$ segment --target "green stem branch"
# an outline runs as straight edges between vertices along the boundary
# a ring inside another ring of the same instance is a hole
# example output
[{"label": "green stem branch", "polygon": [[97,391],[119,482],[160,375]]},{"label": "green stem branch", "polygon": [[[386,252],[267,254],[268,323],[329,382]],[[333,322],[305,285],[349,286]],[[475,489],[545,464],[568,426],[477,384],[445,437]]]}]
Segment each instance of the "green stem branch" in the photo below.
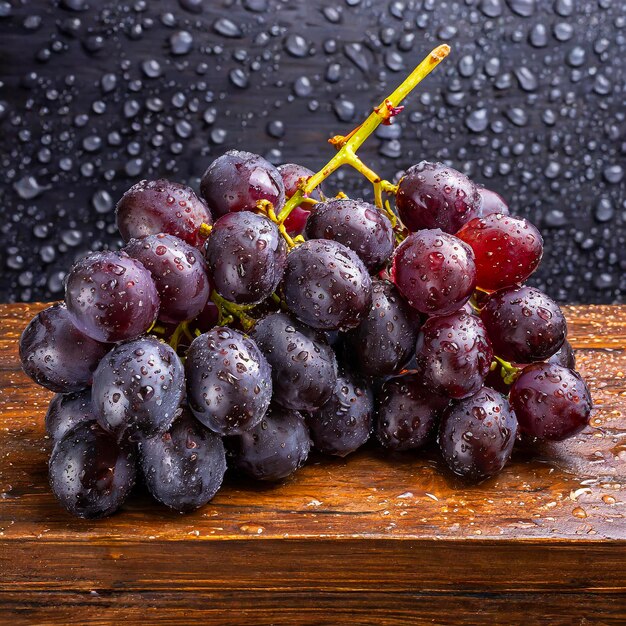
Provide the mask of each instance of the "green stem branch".
[{"label": "green stem branch", "polygon": [[392,192],[398,189],[388,181],[384,181],[375,172],[363,164],[361,160],[356,157],[356,151],[375,130],[382,123],[389,123],[392,117],[397,114],[399,105],[404,99],[450,52],[450,47],[446,44],[442,44],[433,50],[407,77],[394,92],[382,101],[380,105],[375,108],[365,121],[346,136],[337,136],[329,141],[338,147],[338,152],[332,157],[324,167],[302,183],[297,191],[285,204],[278,216],[279,222],[284,222],[289,215],[302,201],[307,196],[329,176],[340,167],[345,164],[351,165],[379,187],[375,189],[377,205],[383,208],[381,190]]},{"label": "green stem branch", "polygon": [[219,322],[222,326],[230,323],[228,320],[232,321],[236,317],[240,322],[245,331],[249,331],[255,324],[256,320],[247,314],[245,311],[253,307],[252,306],[238,305],[225,299],[214,290],[211,295],[211,299],[216,305],[218,307],[220,316]]},{"label": "green stem branch", "polygon": [[189,342],[193,341],[194,337],[189,326],[189,322],[181,322],[176,328],[173,333],[168,343],[175,351],[177,350],[181,340],[183,337],[187,338]]},{"label": "green stem branch", "polygon": [[494,360],[501,368],[501,374],[503,379],[505,383],[509,385],[513,383],[519,375],[521,369],[515,366],[509,362],[504,360],[499,357],[494,355]]}]

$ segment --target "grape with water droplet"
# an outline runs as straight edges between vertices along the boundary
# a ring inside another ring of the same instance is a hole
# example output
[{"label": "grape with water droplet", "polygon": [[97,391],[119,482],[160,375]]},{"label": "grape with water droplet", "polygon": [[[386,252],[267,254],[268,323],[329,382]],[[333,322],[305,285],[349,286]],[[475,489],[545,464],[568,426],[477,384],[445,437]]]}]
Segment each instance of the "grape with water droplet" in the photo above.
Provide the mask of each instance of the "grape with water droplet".
[{"label": "grape with water droplet", "polygon": [[216,290],[226,299],[237,304],[257,304],[268,298],[276,289],[283,276],[287,254],[286,244],[277,227],[269,218],[247,211],[229,213],[219,218],[214,224],[206,244],[206,258]]},{"label": "grape with water droplet", "polygon": [[561,441],[582,431],[589,424],[592,402],[588,387],[579,375],[572,370],[553,363],[536,363],[524,368],[512,387],[510,397],[512,406],[518,418],[521,432],[529,437],[545,440]]},{"label": "grape with water droplet", "polygon": [[[542,251],[542,237],[531,223],[510,216],[506,200],[446,164],[424,161],[408,169],[397,185],[383,179],[355,154],[374,130],[384,143],[379,153],[399,157],[402,128],[392,124],[404,97],[449,53],[447,44],[436,48],[368,118],[349,133],[331,138],[337,154],[317,173],[292,163],[277,169],[268,161],[281,161],[281,150],[271,147],[266,157],[232,150],[212,162],[201,180],[202,200],[189,188],[163,179],[138,183],[123,195],[117,207],[118,226],[127,245],[122,252],[98,252],[78,261],[67,276],[66,303],[42,311],[21,337],[21,355],[25,371],[39,383],[61,393],[50,404],[45,424],[56,443],[50,462],[51,487],[63,505],[79,517],[109,515],[122,504],[134,483],[136,451],[146,487],[158,501],[182,513],[205,505],[219,489],[226,469],[225,436],[231,464],[247,476],[266,481],[285,479],[306,462],[312,444],[323,453],[345,457],[367,442],[374,428],[379,442],[391,451],[417,450],[438,434],[439,450],[452,472],[477,481],[498,473],[509,460],[518,428],[526,438],[559,440],[576,434],[589,423],[592,402],[586,385],[572,369],[574,361],[562,312],[546,294],[522,284],[538,266]],[[357,170],[373,185],[373,203],[342,196],[327,201],[319,190],[326,177],[345,164]],[[138,125],[144,107],[153,114],[168,105],[154,95],[145,102],[129,97],[122,106],[127,119]],[[515,77],[524,90],[534,91],[538,84],[532,69],[521,67],[494,80],[499,90]],[[371,67],[370,53],[358,43],[345,46],[346,57],[364,72]],[[180,140],[193,136],[193,120],[176,116],[172,154],[180,153]],[[291,56],[304,56],[314,49],[302,36],[289,36],[283,45]],[[138,141],[129,143],[126,173],[136,175],[144,165]],[[486,105],[465,117],[469,129],[479,134],[490,121]],[[222,37],[240,38],[244,28],[222,17],[212,24]],[[357,107],[346,95],[335,102],[334,112],[343,119],[352,119]],[[198,108],[197,100],[178,90],[169,101],[172,109]],[[165,68],[155,58],[140,65],[145,78],[157,81]],[[81,140],[84,149],[98,153],[104,140],[92,130]],[[514,106],[503,113],[514,126],[526,124],[527,111]],[[180,55],[188,53],[193,40],[179,33],[169,40]],[[61,234],[65,246],[78,246],[81,234],[70,224]],[[250,76],[237,68],[228,74],[235,87],[247,89]],[[307,77],[300,77],[293,88],[297,97],[309,96],[313,85]],[[288,132],[281,120],[269,120],[267,133],[279,140]],[[476,71],[475,59],[466,56],[459,64],[459,72],[469,79]],[[112,199],[102,188],[91,202],[104,214]],[[23,178],[15,184],[25,193],[40,192],[38,184]],[[384,56],[387,67],[399,70],[403,60],[391,51]],[[214,127],[209,134],[213,145],[225,141],[226,129]],[[617,181],[621,172],[613,165],[603,171],[606,181]],[[208,126],[216,123],[216,108],[210,107],[201,115]],[[115,91],[117,76],[100,81],[103,92]],[[24,260],[10,250],[9,267],[22,269]],[[89,49],[95,53],[104,38],[89,37]],[[106,139],[119,147],[121,134],[113,130]],[[495,78],[500,64],[493,61],[484,70]],[[177,25],[172,13],[161,16],[168,28]],[[462,102],[455,90],[443,95],[449,102]],[[89,123],[86,114],[74,118],[77,129]],[[555,178],[560,166],[550,163],[545,174]],[[92,176],[94,164],[84,163],[80,172]],[[34,236],[46,238],[47,228],[38,224]],[[506,150],[519,155],[524,148],[517,143]],[[401,19],[405,8],[398,4],[391,11]],[[402,50],[410,48],[413,40],[403,35]],[[452,26],[438,31],[447,37],[456,32]],[[186,9],[196,11],[200,4],[185,1]],[[336,42],[325,42],[324,50],[337,50]],[[34,282],[24,271],[24,286]],[[393,32],[380,36],[391,44]],[[399,216],[390,208],[393,195]],[[340,14],[324,13],[331,22]],[[481,11],[495,12],[482,2]],[[54,249],[44,255],[53,262]]]},{"label": "grape with water droplet", "polygon": [[201,423],[220,435],[230,435],[239,434],[253,427],[261,421],[269,406],[272,394],[271,368],[254,341],[233,329],[225,327],[217,327],[195,338],[187,352],[185,364],[188,401],[193,414]]},{"label": "grape with water droplet", "polygon": [[141,471],[148,490],[157,501],[179,512],[190,512],[208,503],[220,488],[226,469],[226,459],[224,446],[221,438],[198,422],[187,409],[183,409],[169,429],[164,433],[151,438],[142,439],[139,446]]},{"label": "grape with water droplet", "polygon": [[119,344],[104,357],[96,369],[92,391],[92,401],[98,420],[102,427],[122,438],[132,438],[138,432],[146,436],[152,436],[167,430],[178,413],[183,397],[185,382],[183,365],[171,346],[153,337],[145,337]]},{"label": "grape with water droplet", "polygon": [[198,248],[204,247],[204,239],[200,231],[201,224],[212,224],[212,216],[208,207],[189,187],[163,179],[151,181],[143,180],[132,187],[124,194],[118,203],[116,209],[117,225],[124,241],[162,233],[173,235]]},{"label": "grape with water droplet", "polygon": [[367,442],[372,431],[374,410],[372,392],[364,381],[348,371],[344,371],[337,378],[333,392],[329,400],[319,409],[307,415],[306,419],[315,448],[326,454],[343,457],[355,451]]},{"label": "grape with water droplet", "polygon": [[471,480],[480,480],[500,472],[510,457],[515,441],[518,425],[516,417],[504,395],[488,387],[484,387],[474,395],[454,403],[445,411],[441,419],[438,440],[443,457],[448,466],[454,473]]},{"label": "grape with water droplet", "polygon": [[227,443],[231,465],[243,473],[257,480],[274,481],[283,479],[292,474],[306,462],[311,446],[309,433],[303,417],[298,412],[278,407],[272,407],[255,427],[240,435],[228,438]]}]

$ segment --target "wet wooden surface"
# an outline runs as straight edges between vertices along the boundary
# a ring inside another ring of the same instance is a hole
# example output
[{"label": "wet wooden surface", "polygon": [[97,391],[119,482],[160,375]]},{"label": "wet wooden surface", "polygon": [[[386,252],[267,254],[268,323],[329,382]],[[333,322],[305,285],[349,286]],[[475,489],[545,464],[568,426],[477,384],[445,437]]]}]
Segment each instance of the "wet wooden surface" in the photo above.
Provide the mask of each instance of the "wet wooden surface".
[{"label": "wet wooden surface", "polygon": [[590,385],[596,406],[591,427],[569,442],[518,451],[502,474],[478,486],[467,486],[444,471],[434,451],[391,457],[372,445],[343,460],[315,457],[287,483],[262,487],[230,478],[209,506],[184,517],[161,508],[140,492],[110,519],[92,522],[74,519],[57,506],[47,484],[48,440],[44,437],[43,418],[51,394],[31,383],[18,367],[17,340],[26,323],[42,305],[0,305],[0,621],[31,623],[96,623],[161,621],[165,623],[279,624],[534,623],[625,623],[626,613],[626,307],[601,306],[565,307],[580,372]]}]

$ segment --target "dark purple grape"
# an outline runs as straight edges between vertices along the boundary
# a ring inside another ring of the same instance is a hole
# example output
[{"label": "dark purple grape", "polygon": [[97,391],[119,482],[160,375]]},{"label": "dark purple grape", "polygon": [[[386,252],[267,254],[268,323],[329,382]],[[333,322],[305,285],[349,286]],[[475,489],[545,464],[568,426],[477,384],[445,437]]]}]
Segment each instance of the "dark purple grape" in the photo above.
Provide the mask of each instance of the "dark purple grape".
[{"label": "dark purple grape", "polygon": [[418,337],[416,347],[416,367],[423,377],[424,383],[429,389],[454,399],[465,398],[477,392],[482,386],[491,366],[493,354],[490,342],[485,327],[479,318],[464,311],[459,311],[445,316],[429,318],[423,325]]},{"label": "dark purple grape", "polygon": [[394,248],[394,235],[391,223],[387,217],[373,205],[362,200],[340,199],[333,199],[315,206],[315,210],[308,218],[305,229],[305,235],[307,239],[325,239],[337,241],[354,251],[363,262],[370,272],[378,269],[390,258]]},{"label": "dark purple grape", "polygon": [[136,474],[135,458],[131,448],[120,444],[96,423],[88,421],[78,424],[64,435],[55,445],[49,463],[49,475],[52,491],[63,507],[75,516],[93,519],[108,516],[117,510],[127,498],[135,482]]},{"label": "dark purple grape", "polygon": [[96,420],[96,416],[91,401],[91,394],[90,390],[84,390],[80,392],[64,394],[56,394],[50,402],[48,410],[45,417],[45,425],[46,431],[53,441],[58,441],[70,430],[79,423],[87,422]]},{"label": "dark purple grape", "polygon": [[124,251],[137,260],[150,272],[155,283],[160,299],[159,319],[164,322],[174,324],[193,319],[202,312],[210,295],[211,287],[207,274],[205,262],[199,250],[173,235],[159,234],[147,236],[141,239],[133,239],[125,246]]},{"label": "dark purple grape", "polygon": [[[277,168],[282,178],[285,190],[285,194],[286,198],[290,198],[297,192],[299,183],[302,178],[307,179],[315,174],[313,171],[303,166],[296,164],[288,163],[279,166]],[[293,209],[283,224],[291,236],[299,235],[304,229],[308,217],[311,212],[315,210],[315,205],[303,203]],[[321,186],[314,189],[308,197],[312,198],[317,201],[321,201]]]},{"label": "dark purple grape", "polygon": [[474,480],[486,478],[500,472],[510,458],[514,444],[518,427],[517,419],[504,395],[485,386],[474,395],[450,405],[443,413],[440,426],[438,441],[444,459],[450,469],[456,474]]},{"label": "dark purple grape", "polygon": [[268,315],[258,321],[252,330],[251,335],[270,364],[273,385],[274,401],[288,409],[299,411],[312,411],[322,406],[331,397],[337,378],[337,365],[335,355],[322,333],[316,331],[281,312],[276,312]]},{"label": "dark purple grape", "polygon": [[24,372],[37,383],[52,391],[64,393],[82,390],[91,384],[94,371],[100,360],[106,353],[110,347],[93,339],[79,331],[71,322],[65,304],[60,303],[47,308],[37,314],[22,333],[19,344],[20,359]]},{"label": "dark purple grape", "polygon": [[65,298],[70,319],[78,329],[94,339],[105,342],[116,342],[137,337],[148,330],[157,318],[160,303],[156,286],[149,271],[138,261],[133,259],[124,252],[105,251],[93,253],[77,262],[71,269],[66,279],[66,287]]},{"label": "dark purple grape", "polygon": [[491,214],[496,214],[509,215],[510,213],[509,208],[505,200],[497,193],[481,186],[477,186],[478,192],[480,196],[480,216],[484,217]]},{"label": "dark purple grape", "polygon": [[152,436],[167,430],[178,413],[183,397],[185,383],[183,366],[179,358],[170,346],[153,337],[144,337],[118,345],[102,359],[94,375],[92,391],[92,402],[102,427],[120,437],[131,435],[137,431],[145,436]]},{"label": "dark purple grape", "polygon": [[252,304],[261,302],[274,292],[283,275],[287,255],[285,242],[276,225],[267,218],[247,211],[224,215],[216,221],[207,242],[206,253],[207,261],[217,292],[228,300],[240,304]]},{"label": "dark purple grape", "polygon": [[565,319],[558,305],[544,293],[532,287],[524,286],[499,290],[488,297],[481,311],[481,318],[486,327],[493,346],[494,353],[503,359],[516,363],[528,363],[545,359],[553,355],[562,345],[565,339],[567,330]]},{"label": "dark purple grape", "polygon": [[185,365],[187,376],[188,402],[193,413],[198,420],[213,431],[222,435],[240,434],[259,423],[269,407],[272,394],[271,368],[254,341],[233,329],[225,327],[217,327],[193,340],[187,353]]},{"label": "dark purple grape", "polygon": [[179,512],[190,512],[208,503],[215,495],[221,486],[226,469],[226,459],[224,446],[220,437],[209,430],[197,421],[185,408],[181,415],[177,417],[167,432],[141,441],[140,446],[141,467],[146,485],[154,498],[161,503]]},{"label": "dark purple grape", "polygon": [[481,200],[477,187],[467,176],[441,163],[422,162],[407,169],[405,176],[400,181],[396,199],[396,204],[401,220],[410,231],[439,228],[445,232],[453,234],[466,222],[480,214]]},{"label": "dark purple grape", "polygon": [[288,255],[283,284],[285,299],[289,310],[301,321],[314,328],[325,330],[346,330],[356,327],[367,313],[371,302],[371,278],[362,262],[354,252],[339,242],[323,240],[311,240],[293,249]]},{"label": "dark purple grape", "polygon": [[353,452],[366,443],[372,431],[373,413],[373,397],[371,391],[364,382],[348,372],[344,372],[338,376],[332,396],[321,408],[307,416],[306,421],[309,427],[314,446],[323,453],[343,457]]},{"label": "dark purple grape", "polygon": [[422,447],[433,438],[440,415],[450,402],[446,397],[435,393],[425,385],[421,377],[414,373],[387,380],[376,395],[376,435],[381,444],[386,448],[397,451],[404,451]]},{"label": "dark purple grape", "polygon": [[475,287],[476,269],[471,248],[454,236],[437,230],[424,230],[412,234],[395,250],[391,272],[392,280],[409,304],[421,312],[432,315],[443,315],[456,311],[468,301]]},{"label": "dark purple grape", "polygon": [[398,373],[411,357],[415,348],[415,344],[421,323],[419,313],[406,303],[392,284],[375,278],[372,282],[372,301],[368,314],[357,327],[345,334],[344,343],[347,356],[355,369],[368,376],[384,376]]},{"label": "dark purple grape", "polygon": [[477,287],[486,290],[495,290],[524,282],[538,267],[543,253],[543,239],[537,228],[526,220],[500,214],[492,214],[481,218],[474,218],[460,229],[456,235],[473,249],[477,273],[476,278]]},{"label": "dark purple grape", "polygon": [[526,435],[542,440],[560,441],[573,436],[583,430],[589,423],[592,406],[592,399],[586,384],[577,372],[555,364],[547,363],[538,363],[526,366],[511,388],[510,401],[519,421],[520,431]]},{"label": "dark purple grape", "polygon": [[298,412],[274,406],[268,412],[257,426],[239,436],[230,438],[227,444],[232,460],[232,466],[257,480],[274,481],[282,479],[292,474],[306,462],[311,445],[308,429],[302,417]]},{"label": "dark purple grape", "polygon": [[198,249],[204,247],[204,238],[199,231],[201,224],[212,224],[211,214],[207,206],[193,191],[190,187],[163,179],[152,181],[143,180],[132,187],[124,194],[118,203],[116,212],[118,228],[124,241],[128,242],[130,239],[165,233],[176,236]]},{"label": "dark purple grape", "polygon": [[215,216],[222,216],[231,212],[246,211],[255,211],[258,201],[263,199],[272,203],[276,212],[284,205],[285,193],[282,177],[276,168],[261,156],[245,151],[230,150],[213,161],[204,174],[201,181],[201,192]]},{"label": "dark purple grape", "polygon": [[576,365],[576,361],[574,352],[568,340],[566,339],[559,350],[547,359],[547,363],[558,365],[571,369],[575,369]]}]

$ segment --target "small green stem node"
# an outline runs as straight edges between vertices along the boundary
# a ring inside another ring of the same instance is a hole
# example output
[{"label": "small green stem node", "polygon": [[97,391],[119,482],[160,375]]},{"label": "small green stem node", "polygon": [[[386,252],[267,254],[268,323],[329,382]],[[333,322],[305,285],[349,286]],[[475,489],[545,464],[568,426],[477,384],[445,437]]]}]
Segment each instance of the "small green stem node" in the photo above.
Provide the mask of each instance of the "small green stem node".
[{"label": "small green stem node", "polygon": [[499,357],[494,355],[495,362],[499,364],[501,368],[501,374],[504,382],[508,385],[512,384],[517,378],[521,372],[521,368],[518,368],[509,362],[504,360]]},{"label": "small green stem node", "polygon": [[212,230],[213,226],[209,224],[205,223],[202,223],[199,228],[198,232],[199,236],[205,239],[209,236]]},{"label": "small green stem node", "polygon": [[226,325],[233,322],[236,317],[246,331],[250,330],[255,324],[256,320],[247,314],[245,311],[253,307],[253,305],[238,305],[229,301],[224,298],[214,290],[211,295],[211,298],[218,308],[219,312],[218,324],[222,325]]}]

